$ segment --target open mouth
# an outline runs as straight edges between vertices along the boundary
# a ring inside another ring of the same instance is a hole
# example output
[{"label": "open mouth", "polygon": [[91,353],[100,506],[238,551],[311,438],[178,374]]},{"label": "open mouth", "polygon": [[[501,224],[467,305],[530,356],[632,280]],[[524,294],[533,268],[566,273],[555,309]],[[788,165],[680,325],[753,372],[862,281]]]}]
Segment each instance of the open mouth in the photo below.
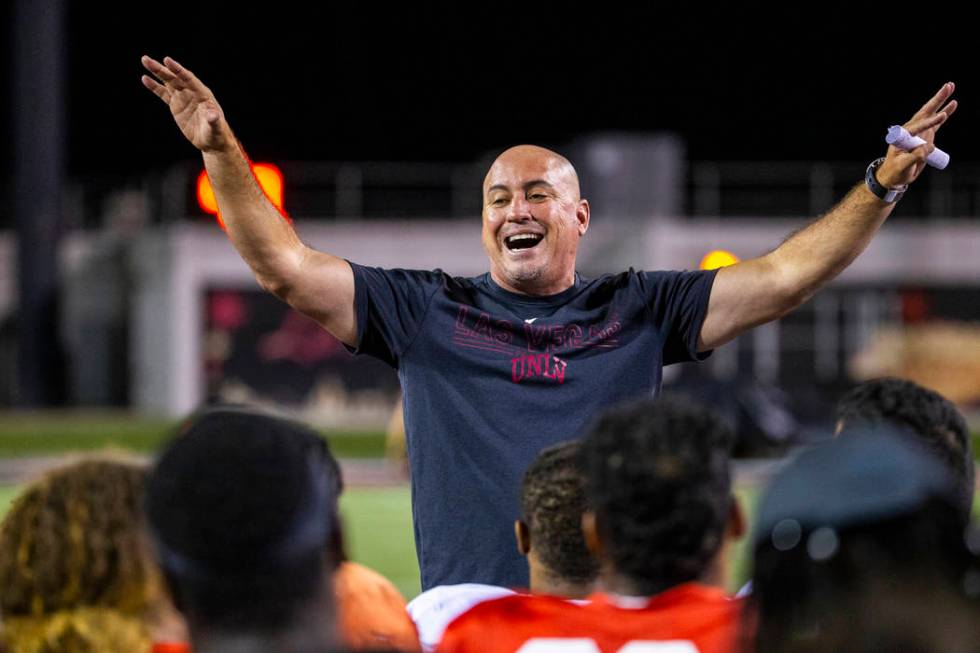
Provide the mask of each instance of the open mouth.
[{"label": "open mouth", "polygon": [[524,233],[526,234],[517,234],[509,236],[504,240],[505,245],[509,250],[513,251],[529,249],[538,245],[543,239],[543,234]]}]

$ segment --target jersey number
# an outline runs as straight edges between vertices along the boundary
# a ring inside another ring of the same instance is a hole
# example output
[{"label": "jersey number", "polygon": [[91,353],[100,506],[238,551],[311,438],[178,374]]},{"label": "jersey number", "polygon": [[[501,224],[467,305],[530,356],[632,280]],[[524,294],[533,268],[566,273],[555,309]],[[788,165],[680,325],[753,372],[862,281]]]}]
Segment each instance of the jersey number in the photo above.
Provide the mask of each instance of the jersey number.
[{"label": "jersey number", "polygon": [[[516,653],[603,653],[594,640],[586,638],[534,638],[529,640],[518,649]],[[693,642],[685,640],[654,641],[636,640],[627,643],[617,650],[616,653],[699,653],[697,647]]]}]

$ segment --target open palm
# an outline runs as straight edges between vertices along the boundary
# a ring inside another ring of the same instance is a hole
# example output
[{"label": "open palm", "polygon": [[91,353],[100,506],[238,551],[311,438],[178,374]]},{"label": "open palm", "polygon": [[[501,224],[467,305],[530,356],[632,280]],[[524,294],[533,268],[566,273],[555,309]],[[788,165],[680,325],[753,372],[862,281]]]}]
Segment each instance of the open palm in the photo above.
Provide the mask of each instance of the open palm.
[{"label": "open palm", "polygon": [[211,91],[192,73],[170,57],[165,57],[162,64],[148,56],[143,56],[141,60],[143,65],[154,76],[142,75],[143,85],[167,104],[178,126],[186,138],[196,147],[203,152],[223,149],[234,143],[220,106]]}]

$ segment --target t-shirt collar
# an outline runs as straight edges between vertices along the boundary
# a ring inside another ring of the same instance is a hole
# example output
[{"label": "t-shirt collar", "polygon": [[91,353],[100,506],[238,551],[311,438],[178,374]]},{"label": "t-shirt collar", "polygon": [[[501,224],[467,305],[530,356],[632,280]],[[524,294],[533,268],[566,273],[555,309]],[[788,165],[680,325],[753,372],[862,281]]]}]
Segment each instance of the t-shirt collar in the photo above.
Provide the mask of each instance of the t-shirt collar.
[{"label": "t-shirt collar", "polygon": [[576,270],[573,283],[570,287],[558,293],[550,295],[529,295],[512,292],[502,287],[492,279],[492,275],[488,272],[483,275],[484,286],[490,294],[506,301],[531,305],[546,306],[561,304],[574,295],[581,289],[583,281]]},{"label": "t-shirt collar", "polygon": [[593,602],[604,602],[625,609],[643,609],[653,605],[680,601],[697,600],[702,601],[716,599],[726,599],[730,598],[721,588],[702,584],[697,582],[686,582],[668,589],[651,597],[622,595],[606,592],[595,593],[589,597]]}]

